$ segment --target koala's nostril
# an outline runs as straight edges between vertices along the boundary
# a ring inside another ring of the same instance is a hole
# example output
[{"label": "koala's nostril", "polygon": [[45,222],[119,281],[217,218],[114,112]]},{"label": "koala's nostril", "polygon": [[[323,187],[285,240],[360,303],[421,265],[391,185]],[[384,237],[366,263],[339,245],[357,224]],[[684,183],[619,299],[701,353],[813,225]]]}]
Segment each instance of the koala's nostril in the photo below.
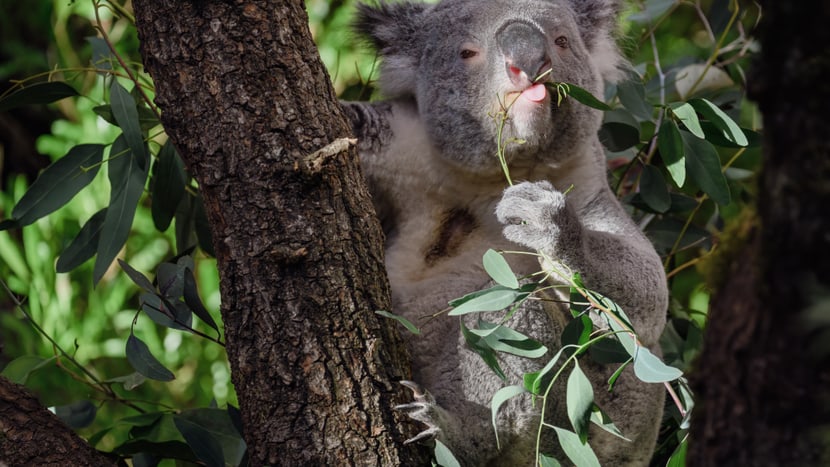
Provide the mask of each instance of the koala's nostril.
[{"label": "koala's nostril", "polygon": [[545,36],[537,27],[522,21],[514,21],[505,24],[497,33],[497,42],[506,62],[508,75],[511,81],[522,80],[533,80],[541,73],[550,67],[551,60],[547,50]]}]

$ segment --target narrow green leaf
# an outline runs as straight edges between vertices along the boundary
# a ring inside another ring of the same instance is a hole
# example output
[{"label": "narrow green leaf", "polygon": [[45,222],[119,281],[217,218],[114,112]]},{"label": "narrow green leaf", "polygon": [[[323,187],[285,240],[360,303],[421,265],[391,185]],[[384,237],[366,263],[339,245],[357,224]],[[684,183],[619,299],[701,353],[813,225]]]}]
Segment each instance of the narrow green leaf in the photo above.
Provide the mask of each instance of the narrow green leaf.
[{"label": "narrow green leaf", "polygon": [[108,174],[111,188],[110,203],[107,210],[102,228],[93,274],[94,284],[99,281],[110,266],[129,236],[138,202],[143,192],[147,176],[147,171],[141,168],[135,158],[130,156],[123,133],[115,141],[112,146],[108,166]]},{"label": "narrow green leaf", "polygon": [[634,359],[634,367],[635,375],[642,381],[648,383],[660,383],[672,381],[682,376],[682,371],[676,368],[668,366],[646,348],[638,345],[637,353]]},{"label": "narrow green leaf", "polygon": [[468,346],[479,355],[482,359],[493,371],[501,380],[506,380],[506,376],[500,366],[495,353],[487,344],[483,339],[470,332],[469,330],[462,321],[461,326],[462,334]]},{"label": "narrow green leaf", "polygon": [[578,435],[568,430],[557,427],[554,427],[561,447],[564,452],[574,465],[581,467],[600,467],[599,461],[590,445],[586,443],[582,443]]},{"label": "narrow green leaf", "polygon": [[43,82],[26,86],[0,99],[0,112],[4,112],[14,108],[27,105],[44,104],[51,103],[67,97],[79,96],[78,92],[65,82]]},{"label": "narrow green leaf", "polygon": [[698,112],[722,131],[725,138],[743,148],[749,144],[746,136],[738,125],[724,112],[714,104],[706,99],[698,98],[689,100],[689,104]]},{"label": "narrow green leaf", "polygon": [[98,172],[103,155],[104,146],[96,144],[82,144],[74,147],[63,157],[45,169],[23,196],[12,211],[12,217],[17,220],[18,226],[25,226],[63,206],[94,179]]},{"label": "narrow green leaf", "polygon": [[192,315],[189,309],[182,303],[165,299],[159,295],[144,292],[140,296],[141,310],[156,323],[162,326],[183,331],[189,331],[192,326]]},{"label": "narrow green leaf", "polygon": [[56,271],[59,273],[66,273],[76,268],[94,256],[96,252],[106,212],[106,207],[92,216],[84,225],[76,236],[60,255],[56,263]]},{"label": "narrow green leaf", "polygon": [[730,190],[724,175],[721,170],[721,164],[716,150],[708,141],[702,140],[687,132],[681,132],[686,156],[686,169],[691,177],[701,190],[710,196],[714,201],[722,206],[728,205],[731,200]]},{"label": "narrow green leaf", "polygon": [[690,132],[699,138],[704,138],[704,132],[694,107],[688,103],[677,102],[669,105],[673,113],[683,124]]},{"label": "narrow green leaf", "polygon": [[434,451],[435,459],[438,465],[442,467],[460,467],[460,464],[448,447],[443,443],[439,440],[435,440],[435,446]]},{"label": "narrow green leaf", "polygon": [[515,289],[519,288],[519,283],[514,273],[507,262],[501,254],[489,248],[483,257],[483,265],[485,270],[492,279],[502,286]]},{"label": "narrow green leaf", "polygon": [[569,420],[582,443],[587,442],[589,423],[592,411],[594,398],[593,388],[590,381],[581,369],[576,359],[574,359],[574,366],[569,376],[567,383],[566,403]]},{"label": "narrow green leaf", "polygon": [[70,427],[74,429],[80,429],[88,426],[94,421],[97,411],[96,406],[87,400],[80,400],[70,404],[54,407],[54,414]]},{"label": "narrow green leaf", "polygon": [[[581,103],[592,108],[604,111],[612,110],[610,109],[612,108],[594,96],[588,91],[576,85],[570,83],[566,83],[568,88],[568,96],[569,96]],[[547,86],[551,87],[554,93],[556,92],[556,83],[546,83]]]},{"label": "narrow green leaf", "polygon": [[221,445],[208,430],[193,422],[180,416],[174,415],[173,419],[176,427],[192,450],[197,457],[209,467],[225,467],[225,457]]},{"label": "narrow green leaf", "polygon": [[540,343],[516,331],[505,326],[487,322],[488,321],[479,320],[478,324],[482,331],[481,333],[474,329],[469,332],[479,334],[490,348],[498,352],[503,352],[527,358],[540,358],[547,352],[547,348]]},{"label": "narrow green leaf", "polygon": [[151,212],[155,227],[160,231],[167,230],[175,214],[182,197],[185,193],[185,179],[184,164],[174,148],[172,141],[168,140],[159,152],[155,167],[156,171],[153,186],[151,206]]},{"label": "narrow green leaf", "polygon": [[672,454],[665,467],[684,467],[687,465],[686,460],[688,445],[688,440],[685,436],[684,438]]},{"label": "narrow green leaf", "polygon": [[145,343],[138,338],[131,332],[126,345],[126,356],[129,362],[136,371],[148,378],[161,381],[171,381],[176,377],[158,361],[151,353]]},{"label": "narrow green leaf", "polygon": [[112,111],[114,117],[122,131],[127,145],[131,152],[131,157],[135,159],[139,168],[143,170],[147,168],[149,159],[143,137],[140,125],[138,111],[135,101],[128,91],[113,78],[110,90],[110,95]]},{"label": "narrow green leaf", "polygon": [[685,183],[686,175],[685,155],[683,141],[680,131],[676,123],[672,119],[668,119],[662,123],[658,132],[658,147],[661,156],[672,178],[678,186],[682,187]]},{"label": "narrow green leaf", "polygon": [[643,169],[640,181],[640,193],[646,203],[655,211],[661,213],[665,213],[671,206],[671,196],[666,186],[666,182],[660,170],[651,165],[646,165]]},{"label": "narrow green leaf", "polygon": [[147,292],[153,294],[156,292],[155,288],[147,277],[133,268],[126,262],[118,258],[119,265],[133,282]]},{"label": "narrow green leaf", "polygon": [[204,306],[199,296],[194,274],[191,268],[185,268],[184,277],[184,283],[183,296],[185,303],[190,310],[204,322],[218,332],[220,331],[216,323]]},{"label": "narrow green leaf", "polygon": [[626,438],[604,411],[601,410],[598,406],[594,405],[592,411],[590,421],[604,430],[626,441],[631,441],[630,439]]},{"label": "narrow green leaf", "polygon": [[457,316],[477,312],[482,312],[499,311],[527,297],[528,293],[523,293],[513,289],[506,288],[502,286],[496,286],[491,288],[455,307],[447,314],[450,316]]},{"label": "narrow green leaf", "polygon": [[532,393],[530,394],[539,395],[541,386],[541,379],[539,378],[540,372],[532,372],[530,373],[526,373],[522,375],[523,379],[523,386],[526,391]]},{"label": "narrow green leaf", "polygon": [[397,321],[401,324],[410,332],[416,335],[420,335],[421,332],[420,329],[407,319],[403,317],[384,310],[376,310],[375,313],[377,314]]},{"label": "narrow green leaf", "polygon": [[498,434],[497,417],[498,411],[502,404],[511,398],[517,396],[526,392],[522,386],[514,385],[501,388],[494,394],[491,403],[491,416],[492,424],[495,434],[498,448],[500,449]]}]

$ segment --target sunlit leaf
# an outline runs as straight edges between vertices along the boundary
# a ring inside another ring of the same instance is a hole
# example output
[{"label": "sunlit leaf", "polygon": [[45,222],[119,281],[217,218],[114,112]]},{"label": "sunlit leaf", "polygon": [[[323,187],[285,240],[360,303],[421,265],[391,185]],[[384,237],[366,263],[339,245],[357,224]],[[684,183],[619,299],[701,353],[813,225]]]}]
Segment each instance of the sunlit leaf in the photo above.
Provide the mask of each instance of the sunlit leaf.
[{"label": "sunlit leaf", "polygon": [[131,332],[126,345],[126,358],[136,371],[148,378],[161,381],[171,381],[176,377],[154,357],[145,343],[138,338]]},{"label": "sunlit leaf", "polygon": [[705,136],[704,132],[701,126],[701,123],[693,106],[686,102],[681,103],[676,103],[670,104],[673,114],[682,122],[686,129],[699,138],[703,139]]},{"label": "sunlit leaf", "polygon": [[98,172],[103,155],[104,146],[96,144],[83,144],[74,147],[64,156],[45,169],[23,196],[12,211],[12,217],[17,220],[18,226],[25,226],[63,206],[94,179]]},{"label": "sunlit leaf", "polygon": [[57,81],[55,82],[45,82],[28,85],[0,99],[0,112],[4,112],[17,107],[30,105],[51,103],[67,97],[79,96],[76,90],[66,83]]},{"label": "sunlit leaf", "polygon": [[[502,286],[496,286],[480,292],[470,299],[464,300],[467,297],[462,297],[463,302],[452,309],[448,314],[451,316],[457,316],[477,312],[483,312],[498,311],[506,308],[516,302],[525,298],[528,294],[509,288]],[[452,305],[456,301],[449,303]]]},{"label": "sunlit leaf", "polygon": [[544,454],[539,454],[539,461],[540,467],[561,467],[561,463],[552,457],[548,456]]},{"label": "sunlit leaf", "polygon": [[748,141],[742,130],[729,116],[713,103],[705,99],[696,99],[689,100],[689,104],[698,112],[722,131],[725,138],[739,146],[743,147],[748,145]]},{"label": "sunlit leaf", "polygon": [[576,359],[574,359],[574,366],[569,376],[567,383],[566,403],[568,416],[571,423],[581,442],[583,443],[587,442],[589,422],[593,406],[594,395],[592,386],[590,381],[581,369]]},{"label": "sunlit leaf", "polygon": [[648,383],[660,383],[672,381],[682,376],[682,371],[676,368],[667,365],[659,358],[652,353],[646,347],[638,346],[637,352],[634,361],[634,371],[636,376],[642,381]]},{"label": "sunlit leaf", "polygon": [[499,408],[508,400],[526,392],[522,386],[516,386],[515,385],[501,388],[494,394],[491,403],[491,419],[493,428],[495,432],[497,447],[499,447],[498,429],[497,422],[497,416]]},{"label": "sunlit leaf", "polygon": [[518,281],[510,266],[501,254],[489,248],[483,257],[483,265],[485,270],[493,280],[502,286],[515,289],[519,287]]},{"label": "sunlit leaf", "polygon": [[685,153],[684,149],[683,140],[677,125],[673,120],[668,119],[662,123],[658,132],[658,147],[662,158],[672,178],[678,186],[682,187],[685,183],[686,175]]}]

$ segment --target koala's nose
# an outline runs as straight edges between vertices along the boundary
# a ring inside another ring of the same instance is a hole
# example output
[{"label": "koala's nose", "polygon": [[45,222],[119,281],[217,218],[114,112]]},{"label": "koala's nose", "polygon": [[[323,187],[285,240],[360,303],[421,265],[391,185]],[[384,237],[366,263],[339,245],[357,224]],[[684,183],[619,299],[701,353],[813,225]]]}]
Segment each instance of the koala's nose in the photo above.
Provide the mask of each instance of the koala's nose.
[{"label": "koala's nose", "polygon": [[513,21],[505,24],[497,33],[497,43],[505,58],[506,71],[510,79],[514,84],[521,85],[530,83],[539,75],[552,65],[546,47],[545,35],[533,25],[520,21]]}]

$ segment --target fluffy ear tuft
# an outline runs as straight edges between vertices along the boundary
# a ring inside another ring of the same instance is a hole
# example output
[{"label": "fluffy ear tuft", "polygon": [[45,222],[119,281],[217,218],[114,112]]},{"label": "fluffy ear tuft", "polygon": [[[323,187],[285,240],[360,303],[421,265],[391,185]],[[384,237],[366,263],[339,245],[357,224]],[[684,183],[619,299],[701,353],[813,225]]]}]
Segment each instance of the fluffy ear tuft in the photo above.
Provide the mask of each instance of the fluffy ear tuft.
[{"label": "fluffy ear tuft", "polygon": [[623,61],[615,42],[615,34],[617,29],[618,19],[622,9],[622,0],[570,0],[582,37],[591,53],[593,60],[606,82],[616,82],[621,76],[620,66]]},{"label": "fluffy ear tuft", "polygon": [[382,0],[374,5],[362,3],[358,5],[354,27],[356,32],[368,40],[374,46],[382,60],[380,71],[380,88],[385,97],[394,97],[414,93],[417,68],[421,49],[419,42],[423,13],[427,10],[428,5],[418,3],[404,2],[391,3]]}]

